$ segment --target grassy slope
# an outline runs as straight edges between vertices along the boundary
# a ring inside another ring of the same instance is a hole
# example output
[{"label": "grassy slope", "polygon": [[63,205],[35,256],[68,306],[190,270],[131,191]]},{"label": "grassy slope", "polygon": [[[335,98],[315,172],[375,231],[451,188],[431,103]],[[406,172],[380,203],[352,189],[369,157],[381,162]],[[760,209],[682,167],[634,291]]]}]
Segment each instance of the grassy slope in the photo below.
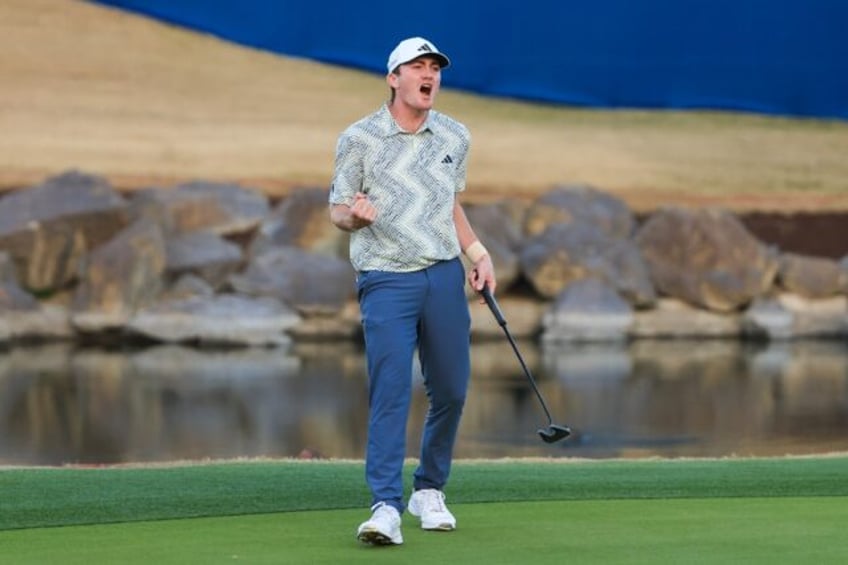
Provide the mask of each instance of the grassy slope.
[{"label": "grassy slope", "polygon": [[[121,189],[198,178],[241,181],[279,195],[297,184],[326,184],[331,173],[335,139],[341,128],[377,106],[387,93],[382,77],[247,49],[122,12],[76,0],[6,0],[0,4],[0,188],[25,185],[72,167],[104,174]],[[560,182],[586,182],[618,194],[639,210],[665,203],[717,203],[737,209],[766,208],[803,209],[848,208],[848,123],[774,118],[731,113],[598,111],[558,108],[490,99],[444,90],[438,106],[469,124],[475,139],[469,173],[469,201],[511,197],[532,198]]]},{"label": "grassy slope", "polygon": [[[62,525],[103,523],[325,509],[364,508],[369,502],[363,479],[363,464],[358,462],[254,462],[146,468],[65,469],[12,469],[0,471],[0,490],[3,494],[0,530]],[[828,458],[562,462],[548,461],[487,462],[459,462],[455,466],[447,493],[452,503],[468,503],[522,501],[758,497],[809,497],[848,496],[848,456]],[[412,472],[411,463],[406,470],[407,478]]]}]

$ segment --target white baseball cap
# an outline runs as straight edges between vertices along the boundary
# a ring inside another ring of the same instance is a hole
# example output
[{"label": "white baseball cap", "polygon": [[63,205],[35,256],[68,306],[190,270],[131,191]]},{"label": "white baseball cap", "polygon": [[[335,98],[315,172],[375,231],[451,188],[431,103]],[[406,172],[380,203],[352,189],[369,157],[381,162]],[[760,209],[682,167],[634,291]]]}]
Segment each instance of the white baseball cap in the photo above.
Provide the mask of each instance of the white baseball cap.
[{"label": "white baseball cap", "polygon": [[388,72],[394,71],[398,66],[411,61],[422,56],[432,56],[439,60],[442,68],[446,68],[450,65],[450,61],[448,57],[439,51],[433,43],[421,37],[413,37],[401,41],[390,54],[387,63]]}]

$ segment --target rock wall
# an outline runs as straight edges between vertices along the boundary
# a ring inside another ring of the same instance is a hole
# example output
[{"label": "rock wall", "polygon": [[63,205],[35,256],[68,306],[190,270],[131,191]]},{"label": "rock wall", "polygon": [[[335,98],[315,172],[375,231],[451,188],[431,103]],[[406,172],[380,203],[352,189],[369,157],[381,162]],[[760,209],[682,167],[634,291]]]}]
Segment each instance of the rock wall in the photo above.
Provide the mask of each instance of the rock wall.
[{"label": "rock wall", "polygon": [[[121,340],[242,345],[276,345],[298,340],[360,339],[359,313],[354,294],[354,273],[347,259],[348,235],[329,223],[325,188],[302,188],[274,204],[258,190],[235,185],[199,181],[171,187],[154,187],[122,195],[99,176],[71,170],[37,185],[0,196],[0,340]],[[508,200],[467,207],[468,217],[493,257],[499,281],[498,299],[514,335],[552,342],[611,341],[645,338],[692,337],[770,339],[848,336],[848,241],[839,259],[784,251],[757,238],[733,212],[717,208],[661,208],[638,220],[619,198],[590,186],[559,186],[531,203]],[[474,335],[480,338],[500,336],[501,329],[469,289]]]}]

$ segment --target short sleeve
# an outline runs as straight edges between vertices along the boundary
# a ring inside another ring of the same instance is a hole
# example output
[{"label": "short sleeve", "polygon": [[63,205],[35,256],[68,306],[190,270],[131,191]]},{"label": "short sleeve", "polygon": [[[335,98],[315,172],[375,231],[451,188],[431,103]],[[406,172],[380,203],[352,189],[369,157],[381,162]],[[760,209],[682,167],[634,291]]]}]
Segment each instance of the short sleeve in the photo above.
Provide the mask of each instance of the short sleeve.
[{"label": "short sleeve", "polygon": [[363,178],[363,152],[361,146],[353,135],[346,132],[339,137],[336,148],[334,175],[330,186],[329,199],[330,204],[349,204],[353,199],[355,194],[361,190]]}]

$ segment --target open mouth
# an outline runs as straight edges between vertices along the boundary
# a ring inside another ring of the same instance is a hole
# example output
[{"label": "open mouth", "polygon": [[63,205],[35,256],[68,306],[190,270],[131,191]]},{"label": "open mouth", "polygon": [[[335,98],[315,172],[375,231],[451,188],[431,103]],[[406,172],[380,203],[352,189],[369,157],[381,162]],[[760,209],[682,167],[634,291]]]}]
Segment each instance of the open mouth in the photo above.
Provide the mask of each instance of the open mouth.
[{"label": "open mouth", "polygon": [[432,92],[432,85],[428,84],[425,84],[420,87],[420,92],[425,95],[429,96]]}]

